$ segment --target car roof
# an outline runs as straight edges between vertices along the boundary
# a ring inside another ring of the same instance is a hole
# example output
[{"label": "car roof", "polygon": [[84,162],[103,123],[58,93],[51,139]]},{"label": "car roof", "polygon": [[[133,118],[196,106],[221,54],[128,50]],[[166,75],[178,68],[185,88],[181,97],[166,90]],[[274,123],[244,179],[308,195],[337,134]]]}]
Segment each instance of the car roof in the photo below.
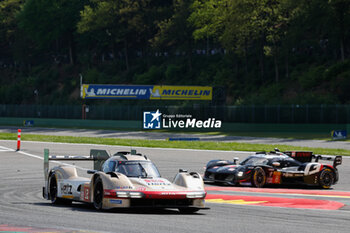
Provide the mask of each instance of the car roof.
[{"label": "car roof", "polygon": [[115,154],[108,160],[113,161],[151,161],[147,158],[148,157],[139,153],[135,154],[131,154],[126,152],[119,152]]},{"label": "car roof", "polygon": [[279,154],[273,153],[260,153],[252,155],[249,157],[264,158],[268,159],[279,158],[291,158],[291,157],[282,153],[277,153]]}]

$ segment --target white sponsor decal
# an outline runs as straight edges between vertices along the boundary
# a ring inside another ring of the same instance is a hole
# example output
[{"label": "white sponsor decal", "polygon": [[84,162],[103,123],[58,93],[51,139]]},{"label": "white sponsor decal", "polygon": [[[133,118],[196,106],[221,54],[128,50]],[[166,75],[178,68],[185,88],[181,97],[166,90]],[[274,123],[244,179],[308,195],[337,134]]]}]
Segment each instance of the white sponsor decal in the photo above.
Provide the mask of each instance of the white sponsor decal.
[{"label": "white sponsor decal", "polygon": [[319,172],[321,167],[321,164],[317,163],[310,163],[308,164],[307,165],[304,171],[305,176],[306,175],[311,175]]}]

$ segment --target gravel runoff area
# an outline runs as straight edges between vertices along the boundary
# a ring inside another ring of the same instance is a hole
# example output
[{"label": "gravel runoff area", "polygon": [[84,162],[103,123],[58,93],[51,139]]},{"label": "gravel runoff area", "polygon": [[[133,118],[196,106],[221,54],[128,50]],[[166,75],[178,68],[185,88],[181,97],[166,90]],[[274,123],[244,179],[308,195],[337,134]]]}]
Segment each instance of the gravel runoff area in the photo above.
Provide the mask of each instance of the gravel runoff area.
[{"label": "gravel runoff area", "polygon": [[[67,136],[90,137],[118,138],[133,139],[165,140],[168,138],[198,138],[202,141],[212,141],[233,142],[237,142],[259,144],[273,144],[288,145],[306,147],[328,148],[339,149],[345,149],[350,150],[350,143],[346,141],[318,140],[303,140],[297,139],[275,138],[270,138],[238,136],[232,136],[218,135],[178,133],[161,132],[133,131],[100,130],[86,129],[73,129],[51,128],[45,128],[27,127],[22,129],[22,134],[39,134],[44,135]],[[12,133],[16,133],[18,128],[16,127],[12,127],[0,126],[0,132]]]}]

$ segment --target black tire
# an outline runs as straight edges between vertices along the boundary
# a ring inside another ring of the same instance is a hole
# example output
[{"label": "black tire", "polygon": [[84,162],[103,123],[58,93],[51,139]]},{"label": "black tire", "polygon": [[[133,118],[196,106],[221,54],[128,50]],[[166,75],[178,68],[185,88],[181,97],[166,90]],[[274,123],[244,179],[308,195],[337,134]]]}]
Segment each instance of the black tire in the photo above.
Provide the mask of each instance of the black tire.
[{"label": "black tire", "polygon": [[319,174],[319,186],[324,189],[329,189],[334,182],[335,176],[334,172],[329,168],[324,168]]},{"label": "black tire", "polygon": [[95,209],[100,210],[102,210],[103,206],[103,196],[104,194],[102,181],[100,177],[97,177],[94,183],[93,204]]},{"label": "black tire", "polygon": [[265,185],[266,181],[266,174],[264,170],[260,167],[256,167],[253,172],[251,180],[252,186],[254,186],[258,188],[261,188]]},{"label": "black tire", "polygon": [[186,208],[179,208],[180,213],[185,214],[192,214],[198,212],[199,210],[198,208],[188,207]]},{"label": "black tire", "polygon": [[64,199],[57,197],[57,193],[58,189],[57,182],[55,174],[52,174],[50,177],[49,195],[50,197],[51,203],[56,205],[63,204],[69,204],[73,201],[70,200]]}]

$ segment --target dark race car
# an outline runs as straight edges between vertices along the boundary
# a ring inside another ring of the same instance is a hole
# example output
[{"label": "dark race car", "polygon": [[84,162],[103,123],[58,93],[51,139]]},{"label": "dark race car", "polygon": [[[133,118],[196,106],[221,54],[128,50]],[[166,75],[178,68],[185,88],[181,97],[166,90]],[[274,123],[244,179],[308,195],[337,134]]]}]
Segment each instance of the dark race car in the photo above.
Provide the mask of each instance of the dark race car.
[{"label": "dark race car", "polygon": [[[336,167],[342,163],[342,156],[333,156],[313,155],[313,152],[292,151],[286,152],[281,152],[276,148],[275,150],[268,153],[264,152],[258,152],[248,157],[239,164],[237,164],[237,158],[232,161],[224,160],[212,160],[207,163],[204,176],[204,182],[212,182],[223,183],[231,185],[251,185],[257,187],[262,187],[268,184],[304,184],[314,186],[318,186],[325,189],[329,188],[338,181],[338,171]],[[321,160],[333,160],[333,165],[320,163],[318,161]]]}]

